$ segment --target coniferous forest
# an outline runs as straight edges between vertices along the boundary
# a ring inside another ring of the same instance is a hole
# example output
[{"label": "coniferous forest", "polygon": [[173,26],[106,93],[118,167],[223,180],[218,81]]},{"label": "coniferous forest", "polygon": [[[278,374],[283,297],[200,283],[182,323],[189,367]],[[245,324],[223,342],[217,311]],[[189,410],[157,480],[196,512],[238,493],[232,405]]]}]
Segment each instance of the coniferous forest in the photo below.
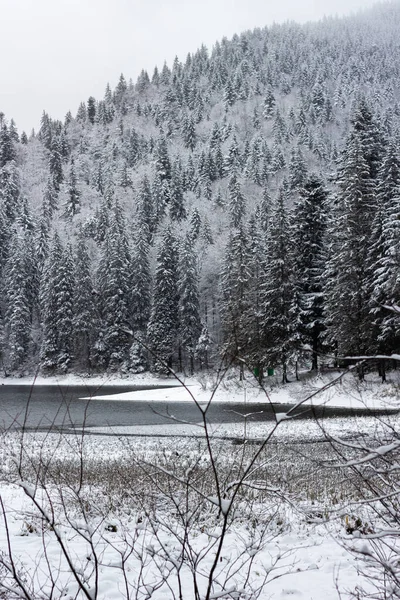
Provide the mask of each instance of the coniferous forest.
[{"label": "coniferous forest", "polygon": [[285,381],[287,370],[298,363],[316,369],[323,356],[392,354],[400,349],[400,319],[383,306],[400,302],[400,4],[388,3],[352,17],[299,25],[291,22],[246,32],[217,42],[209,52],[204,46],[186,58],[141,74],[135,82],[121,75],[115,90],[107,85],[103,99],[90,97],[60,122],[43,111],[39,132],[20,132],[10,115],[0,114],[0,365],[4,374],[33,372],[38,366],[43,373],[164,371],[167,366],[190,373],[207,368],[222,360],[244,363],[261,375],[269,368],[278,368]]}]

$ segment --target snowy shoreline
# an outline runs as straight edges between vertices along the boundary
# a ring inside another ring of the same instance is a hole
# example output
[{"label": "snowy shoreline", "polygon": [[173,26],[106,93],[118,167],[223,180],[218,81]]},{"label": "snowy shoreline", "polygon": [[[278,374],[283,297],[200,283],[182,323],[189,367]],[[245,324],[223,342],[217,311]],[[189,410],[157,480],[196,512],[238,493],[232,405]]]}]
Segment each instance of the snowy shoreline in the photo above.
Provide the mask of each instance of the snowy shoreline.
[{"label": "snowy shoreline", "polygon": [[[196,402],[205,407],[211,398],[212,403],[241,404],[252,404],[295,405],[300,402],[304,406],[323,406],[339,408],[382,410],[394,410],[400,408],[398,397],[398,386],[396,381],[381,384],[376,378],[360,383],[351,374],[341,382],[324,389],[341,373],[331,373],[323,375],[319,375],[307,380],[281,385],[274,380],[262,389],[256,384],[254,379],[240,382],[236,380],[224,380],[215,392],[212,378],[205,379],[200,382],[193,377],[189,378],[182,377],[185,388],[176,379],[144,374],[124,377],[112,376],[82,376],[70,374],[64,376],[10,377],[0,379],[0,387],[13,385],[18,386],[73,386],[82,387],[82,399],[86,400],[140,402]],[[104,386],[114,387],[144,386],[150,389],[102,394],[101,391]],[[96,392],[85,393],[86,389],[97,387]]]}]

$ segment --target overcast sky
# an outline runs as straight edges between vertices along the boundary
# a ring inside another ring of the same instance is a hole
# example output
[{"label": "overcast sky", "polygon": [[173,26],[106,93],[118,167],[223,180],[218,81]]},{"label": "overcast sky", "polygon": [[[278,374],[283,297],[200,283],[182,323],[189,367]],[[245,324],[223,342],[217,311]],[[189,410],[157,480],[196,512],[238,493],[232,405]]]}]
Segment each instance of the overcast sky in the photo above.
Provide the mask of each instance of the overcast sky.
[{"label": "overcast sky", "polygon": [[68,110],[75,114],[80,101],[85,100],[91,95],[102,98],[107,81],[114,88],[121,72],[135,80],[142,68],[146,68],[151,76],[155,65],[162,66],[165,59],[170,65],[175,55],[184,60],[188,52],[193,52],[203,43],[211,47],[215,41],[241,31],[291,19],[302,22],[321,19],[324,15],[345,14],[376,4],[373,0],[0,0],[0,109],[8,119],[14,118],[20,132],[25,129],[29,133],[33,126],[37,129],[43,108],[54,118],[63,119]]}]

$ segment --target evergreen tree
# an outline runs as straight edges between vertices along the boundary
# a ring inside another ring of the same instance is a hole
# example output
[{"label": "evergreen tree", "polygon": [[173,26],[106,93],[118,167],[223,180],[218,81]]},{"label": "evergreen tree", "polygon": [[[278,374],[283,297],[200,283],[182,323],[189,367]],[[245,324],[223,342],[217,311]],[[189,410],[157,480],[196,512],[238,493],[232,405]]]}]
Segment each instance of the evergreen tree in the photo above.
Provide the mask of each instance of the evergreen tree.
[{"label": "evergreen tree", "polygon": [[42,279],[41,298],[41,311],[43,322],[43,337],[40,358],[41,366],[44,371],[54,371],[65,372],[69,369],[72,355],[73,311],[73,291],[74,287],[72,258],[70,247],[64,249],[58,234],[54,233],[48,260],[45,265],[44,274]]},{"label": "evergreen tree", "polygon": [[176,164],[174,164],[172,175],[169,187],[169,211],[170,217],[172,221],[181,221],[187,218],[187,215],[185,207],[183,190],[181,176],[180,172]]},{"label": "evergreen tree", "polygon": [[65,216],[69,218],[73,218],[80,210],[80,201],[81,193],[78,188],[73,158],[71,160],[70,168],[68,178],[66,182],[66,199],[64,212]]},{"label": "evergreen tree", "polygon": [[54,188],[58,194],[60,190],[60,186],[64,178],[62,167],[62,151],[60,146],[60,142],[58,138],[54,138],[51,143],[51,147],[49,163],[49,167],[50,173],[52,177]]},{"label": "evergreen tree", "polygon": [[287,367],[296,350],[293,339],[292,316],[293,293],[292,270],[293,266],[292,259],[292,251],[290,243],[289,222],[286,206],[287,200],[287,186],[283,186],[279,191],[276,199],[271,208],[271,216],[269,222],[266,243],[266,263],[263,282],[261,288],[262,323],[264,343],[264,356],[262,360],[263,365],[270,367],[282,366],[282,382],[287,383]]},{"label": "evergreen tree", "polygon": [[395,314],[385,309],[384,305],[398,304],[400,296],[400,278],[399,274],[400,258],[400,162],[396,149],[393,144],[389,144],[378,176],[377,193],[377,206],[372,226],[372,232],[368,247],[368,255],[367,272],[371,319],[370,335],[371,339],[370,345],[373,352],[391,353],[397,351],[400,340],[400,333],[398,321]]},{"label": "evergreen tree", "polygon": [[158,176],[162,181],[166,180],[170,180],[171,176],[171,164],[168,153],[167,141],[166,141],[165,137],[160,137],[157,144],[155,154],[155,161],[156,172]]},{"label": "evergreen tree", "polygon": [[194,120],[192,115],[185,115],[182,126],[182,134],[185,146],[187,148],[193,151],[196,145],[196,133]]},{"label": "evergreen tree", "polygon": [[92,275],[92,266],[84,238],[81,233],[76,249],[74,264],[74,295],[72,325],[73,325],[73,349],[74,359],[79,369],[90,370],[92,365],[91,354],[98,326],[98,317],[97,312],[96,297],[93,286]]},{"label": "evergreen tree", "polygon": [[153,302],[150,319],[148,326],[148,337],[150,346],[154,355],[154,369],[165,372],[165,365],[172,369],[174,355],[177,349],[177,338],[179,323],[179,315],[178,266],[178,249],[177,242],[170,226],[168,226],[165,231],[160,244],[158,252],[153,294]]},{"label": "evergreen tree", "polygon": [[18,213],[21,186],[20,173],[13,161],[8,163],[2,168],[0,168],[0,199],[2,203],[4,212],[7,219],[11,224],[14,221]]},{"label": "evergreen tree", "polygon": [[366,159],[362,142],[357,136],[352,136],[344,153],[337,201],[333,211],[327,238],[331,240],[330,257],[327,264],[326,281],[326,299],[328,326],[327,341],[342,355],[362,355],[369,352],[368,344],[370,323],[369,308],[369,299],[367,295],[367,256],[373,218],[375,210],[375,183],[370,174],[370,166]]},{"label": "evergreen tree", "polygon": [[179,285],[180,301],[179,305],[180,331],[180,338],[183,351],[188,358],[190,373],[194,374],[194,361],[196,348],[202,328],[200,317],[200,311],[198,281],[198,274],[197,270],[196,257],[191,236],[187,236],[183,245],[180,260],[180,270]]},{"label": "evergreen tree", "polygon": [[223,341],[223,352],[228,360],[233,360],[243,357],[247,350],[247,342],[248,338],[245,317],[249,308],[249,300],[248,291],[250,275],[249,268],[249,254],[246,231],[242,223],[236,228],[230,230],[229,238],[225,252],[224,264],[221,276],[221,318]]},{"label": "evergreen tree", "polygon": [[5,266],[4,272],[6,292],[6,310],[5,317],[8,352],[8,356],[9,368],[13,371],[17,369],[22,365],[28,354],[28,350],[31,336],[31,310],[28,283],[29,278],[27,254],[27,246],[25,240],[25,232],[16,230],[11,241],[9,257]]},{"label": "evergreen tree", "polygon": [[239,227],[245,213],[245,199],[241,191],[241,187],[236,175],[237,174],[233,174],[230,179],[228,187],[229,197],[229,207],[231,226],[234,227]]},{"label": "evergreen tree", "polygon": [[119,213],[119,207],[115,205],[110,220],[110,224],[106,231],[105,237],[102,248],[97,276],[97,281],[100,297],[100,303],[101,335],[104,348],[102,357],[106,365],[113,370],[125,366],[128,359],[130,346],[132,341],[131,306],[130,302],[131,276],[130,260],[125,233],[125,228]]},{"label": "evergreen tree", "polygon": [[13,138],[6,124],[2,124],[4,125],[0,128],[0,168],[4,167],[10,162],[15,161],[16,157],[16,152]]},{"label": "evergreen tree", "polygon": [[308,345],[312,350],[312,369],[318,369],[318,357],[322,350],[322,342],[321,335],[324,329],[324,322],[323,309],[324,305],[323,290],[323,276],[326,265],[325,238],[327,222],[326,210],[327,194],[322,181],[315,175],[310,175],[305,182],[304,186],[299,190],[299,197],[295,203],[293,212],[295,219],[292,227],[294,284],[297,297],[298,314],[296,315],[298,326],[299,339],[304,346]]},{"label": "evergreen tree", "polygon": [[138,221],[135,233],[135,238],[132,253],[132,288],[131,292],[132,322],[133,329],[135,336],[139,333],[145,333],[146,331],[150,315],[151,299],[151,277],[149,259],[149,234],[147,221],[143,218]]},{"label": "evergreen tree", "polygon": [[87,109],[87,113],[88,119],[91,124],[95,124],[96,112],[96,102],[94,98],[95,97],[90,96],[87,103],[88,104]]}]

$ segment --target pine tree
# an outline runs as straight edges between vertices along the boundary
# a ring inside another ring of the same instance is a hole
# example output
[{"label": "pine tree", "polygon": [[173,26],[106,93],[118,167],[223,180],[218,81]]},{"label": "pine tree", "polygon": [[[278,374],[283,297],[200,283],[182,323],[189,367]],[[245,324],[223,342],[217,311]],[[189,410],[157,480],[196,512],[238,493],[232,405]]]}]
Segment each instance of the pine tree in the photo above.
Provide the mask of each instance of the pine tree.
[{"label": "pine tree", "polygon": [[200,311],[198,281],[198,274],[197,270],[196,257],[191,236],[187,236],[183,245],[180,260],[179,295],[180,293],[179,313],[180,325],[179,329],[182,348],[188,358],[190,373],[194,374],[194,361],[196,348],[202,328],[200,317]]},{"label": "pine tree", "polygon": [[167,142],[165,137],[160,137],[157,144],[155,154],[155,161],[156,172],[158,176],[162,181],[166,179],[168,181],[171,177],[171,163],[169,158],[168,151]]},{"label": "pine tree", "polygon": [[235,360],[244,356],[247,350],[247,342],[248,338],[245,317],[249,307],[248,289],[250,276],[249,267],[249,252],[247,240],[247,232],[241,223],[238,228],[230,230],[229,239],[225,251],[224,265],[221,277],[221,320],[223,340],[222,350],[228,360]]},{"label": "pine tree", "polygon": [[95,124],[96,114],[96,102],[94,97],[90,96],[87,103],[88,104],[87,109],[87,113],[88,119],[91,124]]},{"label": "pine tree", "polygon": [[73,218],[80,210],[80,201],[81,193],[77,185],[77,181],[73,158],[71,161],[70,168],[68,178],[66,182],[66,199],[64,211],[65,216],[69,218]]},{"label": "pine tree", "polygon": [[0,128],[0,168],[5,167],[9,163],[15,161],[16,157],[16,152],[13,138],[6,124],[2,124],[4,125]]},{"label": "pine tree", "polygon": [[125,226],[121,219],[119,207],[115,205],[111,214],[109,227],[107,228],[102,248],[97,276],[97,284],[100,296],[100,311],[102,343],[104,347],[103,358],[106,365],[113,370],[125,366],[128,359],[130,345],[132,340],[131,305],[130,301],[131,277],[130,259],[125,232]]},{"label": "pine tree", "polygon": [[2,168],[0,168],[0,199],[2,203],[4,212],[6,217],[11,224],[14,221],[18,213],[19,203],[20,199],[21,183],[20,173],[14,161],[8,163]]},{"label": "pine tree", "polygon": [[92,360],[91,353],[98,327],[98,320],[96,300],[92,278],[92,266],[84,238],[81,233],[76,249],[74,264],[74,291],[73,314],[72,322],[73,326],[73,349],[74,359],[79,369],[90,370],[92,365]]},{"label": "pine tree", "polygon": [[138,221],[135,233],[135,237],[132,252],[132,283],[131,296],[132,318],[132,325],[135,336],[140,333],[145,333],[150,316],[151,300],[151,277],[149,259],[149,234],[147,221],[143,218]]},{"label": "pine tree", "polygon": [[51,148],[49,162],[49,167],[50,173],[52,177],[54,188],[58,194],[60,190],[60,186],[64,178],[62,166],[62,151],[60,146],[60,142],[58,138],[53,138],[51,144]]},{"label": "pine tree", "polygon": [[286,206],[287,186],[283,186],[279,191],[271,210],[266,241],[266,263],[263,282],[261,288],[262,323],[264,344],[264,356],[262,360],[263,365],[270,367],[282,366],[282,382],[287,383],[287,367],[296,350],[293,337],[291,309],[293,304],[292,259],[292,251],[290,244],[289,221]]},{"label": "pine tree", "polygon": [[400,161],[394,144],[389,144],[378,175],[377,192],[377,206],[372,226],[372,233],[369,241],[367,271],[371,318],[370,341],[371,350],[375,352],[390,353],[397,351],[400,338],[399,324],[395,314],[385,309],[384,305],[398,304],[398,299],[400,295],[400,278],[399,274],[400,252]]},{"label": "pine tree", "polygon": [[153,294],[153,302],[150,319],[148,326],[148,340],[153,353],[155,371],[165,371],[167,366],[172,369],[174,355],[177,349],[177,338],[179,322],[179,315],[178,266],[178,249],[177,242],[170,226],[168,226],[165,231],[160,244],[158,252]]},{"label": "pine tree", "polygon": [[322,333],[324,329],[324,321],[323,310],[324,306],[323,287],[323,277],[326,264],[325,240],[327,221],[326,211],[327,193],[320,178],[315,175],[310,175],[303,186],[299,191],[299,196],[294,205],[293,213],[295,218],[292,228],[294,284],[297,297],[298,314],[296,315],[299,338],[303,346],[308,345],[312,350],[312,369],[318,369],[318,357],[322,350]]},{"label": "pine tree", "polygon": [[45,371],[53,371],[66,372],[70,366],[72,354],[73,308],[73,292],[74,286],[72,257],[70,248],[64,248],[57,233],[54,233],[48,260],[46,262],[42,283],[41,296],[41,311],[43,322],[43,338],[40,356],[41,367]]},{"label": "pine tree", "polygon": [[151,243],[152,235],[155,231],[156,225],[156,217],[153,202],[153,197],[151,187],[147,175],[145,175],[140,182],[137,203],[138,227],[145,226],[148,237],[148,242]]},{"label": "pine tree", "polygon": [[27,258],[27,246],[25,240],[25,232],[16,230],[11,241],[9,257],[5,266],[4,271],[6,294],[6,308],[5,317],[8,352],[8,356],[9,368],[13,371],[17,369],[22,365],[28,354],[28,350],[31,336],[31,310],[28,283],[29,275],[28,269],[29,265]]},{"label": "pine tree", "polygon": [[193,151],[196,145],[196,132],[194,120],[192,114],[188,115],[185,115],[182,126],[182,134],[185,146],[187,148]]},{"label": "pine tree", "polygon": [[172,171],[172,175],[169,187],[169,192],[170,196],[169,201],[169,211],[170,217],[172,221],[181,221],[187,218],[185,206],[183,190],[180,171],[175,163]]},{"label": "pine tree", "polygon": [[237,174],[233,174],[230,179],[228,187],[229,197],[229,207],[231,226],[234,227],[239,227],[242,220],[245,214],[245,199],[241,191],[241,187],[236,175]]},{"label": "pine tree", "polygon": [[328,328],[327,333],[327,341],[342,355],[361,355],[369,352],[368,343],[370,322],[369,309],[369,299],[367,295],[367,255],[373,217],[375,210],[375,183],[370,174],[370,166],[367,162],[361,140],[357,136],[352,136],[344,154],[340,178],[340,187],[336,204],[332,213],[328,236],[331,241],[330,256],[327,264],[326,281],[326,300]]}]

